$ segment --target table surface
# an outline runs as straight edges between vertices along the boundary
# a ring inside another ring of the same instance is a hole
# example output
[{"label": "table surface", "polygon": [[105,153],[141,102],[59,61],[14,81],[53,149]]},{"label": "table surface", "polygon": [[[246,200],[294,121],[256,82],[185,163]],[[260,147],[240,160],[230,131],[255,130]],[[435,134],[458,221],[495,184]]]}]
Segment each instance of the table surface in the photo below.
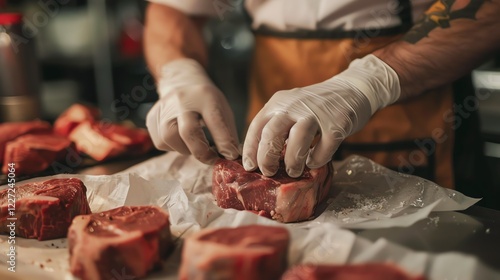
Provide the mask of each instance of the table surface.
[{"label": "table surface", "polygon": [[[368,239],[374,241],[381,237],[414,250],[435,253],[448,252],[452,251],[465,253],[473,255],[477,257],[483,262],[496,270],[500,270],[500,211],[477,206],[473,206],[463,211],[433,212],[426,218],[408,227],[397,227],[381,229],[359,230],[353,230],[357,235]],[[80,170],[78,174],[97,175],[102,175],[113,174],[121,171],[146,159],[144,157],[116,162],[106,163]]]}]

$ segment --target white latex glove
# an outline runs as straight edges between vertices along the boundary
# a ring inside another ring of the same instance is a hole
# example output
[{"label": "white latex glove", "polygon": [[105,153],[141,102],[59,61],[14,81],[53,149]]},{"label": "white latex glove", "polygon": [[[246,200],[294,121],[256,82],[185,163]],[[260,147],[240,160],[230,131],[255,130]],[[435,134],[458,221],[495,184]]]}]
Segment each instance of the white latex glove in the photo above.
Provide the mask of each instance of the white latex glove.
[{"label": "white latex glove", "polygon": [[228,159],[235,159],[239,157],[239,151],[238,146],[239,142],[233,113],[224,95],[212,82],[201,65],[193,59],[178,59],[167,64],[162,68],[161,77],[158,82],[158,90],[160,98],[147,115],[146,124],[154,144],[158,149],[168,151],[177,151],[183,154],[193,154],[199,161],[210,164],[218,157],[216,151],[210,147],[202,127],[206,125],[215,143],[219,153]]},{"label": "white latex glove", "polygon": [[[369,55],[363,58],[353,61],[347,70],[323,82],[302,88],[280,91],[274,94],[250,124],[243,148],[243,167],[248,171],[254,170],[258,167],[265,176],[272,176],[278,171],[279,159],[286,141],[285,165],[288,176],[297,177],[302,174],[305,164],[310,168],[318,168],[329,162],[343,140],[348,136],[361,129],[376,111],[398,100],[400,93],[399,79],[395,71],[374,55]],[[319,142],[311,149],[314,137],[319,134]]]}]

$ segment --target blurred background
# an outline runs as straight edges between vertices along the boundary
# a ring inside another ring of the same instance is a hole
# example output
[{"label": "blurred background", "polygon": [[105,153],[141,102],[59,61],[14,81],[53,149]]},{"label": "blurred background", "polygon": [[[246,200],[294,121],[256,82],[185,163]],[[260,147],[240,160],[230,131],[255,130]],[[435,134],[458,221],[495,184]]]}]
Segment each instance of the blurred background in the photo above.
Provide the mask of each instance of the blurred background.
[{"label": "blurred background", "polygon": [[[36,61],[31,61],[34,67],[40,67],[40,85],[38,94],[40,98],[42,118],[50,121],[55,119],[65,109],[76,102],[87,102],[97,105],[102,111],[104,117],[116,121],[130,121],[139,126],[144,127],[146,114],[157,98],[153,80],[147,69],[143,56],[142,41],[144,14],[148,2],[143,0],[43,0],[39,1],[27,0],[0,0],[0,12],[22,12],[24,24],[22,33],[36,48]],[[239,127],[244,128],[247,68],[253,44],[253,38],[239,5],[237,8],[224,14],[224,19],[211,20],[204,31],[209,44],[211,61],[210,74],[226,95],[233,106]]]}]

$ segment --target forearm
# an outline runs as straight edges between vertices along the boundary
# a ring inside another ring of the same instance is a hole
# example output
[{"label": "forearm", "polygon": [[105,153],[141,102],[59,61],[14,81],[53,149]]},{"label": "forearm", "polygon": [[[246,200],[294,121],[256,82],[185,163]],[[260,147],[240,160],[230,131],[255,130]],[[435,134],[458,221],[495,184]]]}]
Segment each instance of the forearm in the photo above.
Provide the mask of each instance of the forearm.
[{"label": "forearm", "polygon": [[152,3],[148,7],[146,13],[146,19],[144,39],[146,60],[149,68],[152,73],[157,80],[160,76],[161,67],[170,61],[181,58],[191,58],[196,60],[201,64],[206,66],[208,62],[208,56],[205,43],[202,34],[202,27],[205,21],[203,18],[192,18],[177,10],[164,5]]},{"label": "forearm", "polygon": [[428,90],[450,83],[473,69],[484,61],[500,48],[500,0],[448,0],[451,7],[429,13],[413,27],[403,39],[374,52],[374,54],[394,69],[398,75],[400,81],[401,91],[400,100],[423,93]]}]

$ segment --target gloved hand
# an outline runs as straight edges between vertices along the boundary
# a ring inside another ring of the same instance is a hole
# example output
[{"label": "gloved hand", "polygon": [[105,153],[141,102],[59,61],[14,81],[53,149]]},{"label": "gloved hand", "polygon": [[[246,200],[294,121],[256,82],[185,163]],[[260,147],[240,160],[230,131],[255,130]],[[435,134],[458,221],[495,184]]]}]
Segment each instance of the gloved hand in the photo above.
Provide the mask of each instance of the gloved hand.
[{"label": "gloved hand", "polygon": [[[395,71],[374,55],[369,55],[363,58],[353,61],[347,70],[323,82],[302,88],[280,91],[274,94],[250,124],[243,147],[243,167],[248,171],[255,170],[258,166],[265,176],[271,176],[276,173],[279,165],[279,159],[286,140],[285,164],[288,175],[292,177],[298,177],[302,174],[305,164],[310,168],[318,168],[329,162],[343,140],[348,136],[361,129],[376,111],[398,100],[400,93],[399,79]],[[311,148],[314,138],[319,133],[319,141]]]},{"label": "gloved hand", "polygon": [[199,161],[210,164],[217,158],[217,152],[211,148],[203,131],[203,124],[207,127],[214,140],[218,152],[228,159],[235,159],[239,157],[239,142],[233,113],[224,95],[210,80],[202,66],[196,61],[192,59],[178,59],[167,64],[162,68],[161,77],[158,82],[159,99],[147,115],[146,124],[154,144],[158,149],[168,151],[177,151],[183,154],[193,154]]}]

